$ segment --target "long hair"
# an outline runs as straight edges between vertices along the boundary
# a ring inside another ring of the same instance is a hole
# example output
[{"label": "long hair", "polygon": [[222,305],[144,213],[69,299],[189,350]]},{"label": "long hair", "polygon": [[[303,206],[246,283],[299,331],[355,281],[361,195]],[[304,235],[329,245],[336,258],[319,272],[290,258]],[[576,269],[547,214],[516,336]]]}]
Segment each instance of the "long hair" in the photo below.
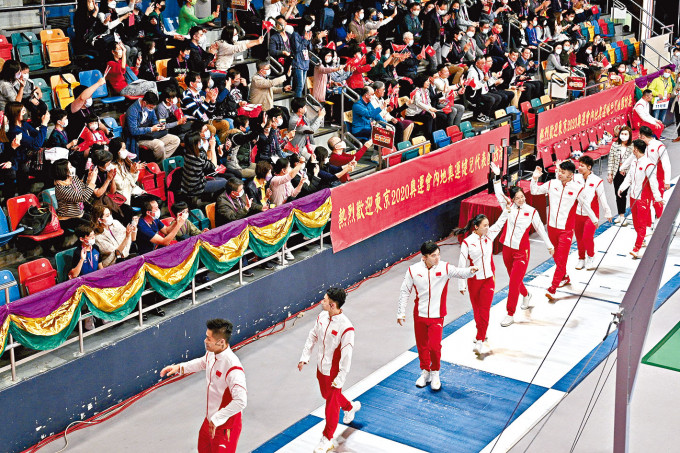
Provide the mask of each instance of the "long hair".
[{"label": "long hair", "polygon": [[104,226],[99,221],[103,216],[105,209],[109,209],[106,206],[100,203],[96,203],[93,207],[91,218],[91,226],[94,231],[96,235],[102,234],[104,230]]},{"label": "long hair", "polygon": [[196,157],[200,157],[200,148],[199,148],[201,141],[201,132],[193,131],[186,135],[185,140],[185,148],[187,153],[191,153]]},{"label": "long hair", "polygon": [[475,227],[478,227],[487,217],[483,214],[478,214],[478,215],[469,220],[465,227],[461,228],[456,228],[452,231],[454,235],[466,235],[474,231]]},{"label": "long hair", "polygon": [[21,113],[24,107],[20,102],[11,101],[6,103],[5,110],[5,115],[7,118],[10,128],[22,123],[22,118]]},{"label": "long hair", "polygon": [[0,70],[0,80],[9,82],[13,84],[16,80],[16,74],[21,71],[21,66],[19,62],[15,60],[7,60],[2,67],[2,70]]}]

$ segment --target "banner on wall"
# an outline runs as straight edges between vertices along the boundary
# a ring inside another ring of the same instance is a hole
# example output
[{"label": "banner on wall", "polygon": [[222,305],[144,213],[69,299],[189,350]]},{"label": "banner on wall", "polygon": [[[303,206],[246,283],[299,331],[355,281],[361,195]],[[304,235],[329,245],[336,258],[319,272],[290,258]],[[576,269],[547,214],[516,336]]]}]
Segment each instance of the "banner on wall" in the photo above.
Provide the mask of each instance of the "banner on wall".
[{"label": "banner on wall", "polygon": [[629,111],[634,107],[635,82],[631,81],[623,85],[613,87],[599,93],[588,96],[545,111],[538,115],[537,138],[537,146],[550,146],[559,141],[571,137],[585,128],[593,126],[602,121]]},{"label": "banner on wall", "polygon": [[[460,141],[428,154],[332,189],[331,196],[333,211],[331,218],[331,235],[334,253],[340,251],[392,227],[425,211],[482,186],[488,182],[489,144],[494,144],[496,149],[500,150],[503,139],[509,139],[509,125]],[[501,153],[497,151],[493,157],[494,162],[500,165]]]}]

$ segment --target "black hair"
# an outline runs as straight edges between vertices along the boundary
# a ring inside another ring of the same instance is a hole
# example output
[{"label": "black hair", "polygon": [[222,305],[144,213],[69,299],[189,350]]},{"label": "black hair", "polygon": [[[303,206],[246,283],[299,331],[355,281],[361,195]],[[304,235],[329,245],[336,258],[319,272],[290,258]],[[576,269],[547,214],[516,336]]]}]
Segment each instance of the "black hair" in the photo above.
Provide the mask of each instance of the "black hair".
[{"label": "black hair", "polygon": [[652,94],[652,91],[648,89],[644,89],[646,90],[643,90],[642,95],[643,97],[649,94]]},{"label": "black hair", "polygon": [[193,36],[197,33],[203,30],[203,27],[199,26],[193,26],[189,31],[188,36],[189,34],[190,39],[193,39]]},{"label": "black hair", "polygon": [[274,163],[273,170],[273,174],[278,175],[282,170],[286,169],[289,165],[289,160],[286,158],[280,158]]},{"label": "black hair", "polygon": [[519,186],[518,185],[514,185],[514,186],[509,187],[508,192],[511,200],[514,200],[515,196],[520,192],[524,194],[524,190]]},{"label": "black hair", "polygon": [[124,140],[120,137],[118,137],[111,140],[108,145],[109,147],[109,152],[113,155],[117,157],[118,157],[118,153],[122,148],[124,144]]},{"label": "black hair", "polygon": [[231,177],[227,182],[227,186],[229,190],[229,192],[234,192],[239,190],[240,189],[238,188],[243,186],[243,180],[239,179],[235,177]]},{"label": "black hair", "polygon": [[576,172],[576,168],[574,163],[570,160],[567,160],[560,163],[560,169],[574,173]]},{"label": "black hair", "polygon": [[421,245],[420,250],[421,254],[424,255],[428,255],[433,253],[438,250],[439,250],[439,247],[437,243],[433,241],[426,241]]},{"label": "black hair", "polygon": [[238,129],[240,127],[246,127],[247,124],[249,124],[250,118],[244,115],[238,115],[234,120],[234,129]]},{"label": "black hair", "polygon": [[172,85],[167,85],[163,90],[160,95],[159,99],[160,101],[164,101],[167,99],[172,99],[178,95],[177,89]]},{"label": "black hair", "polygon": [[70,175],[68,166],[69,162],[68,159],[57,159],[52,165],[52,176],[55,181],[63,181],[67,179]]},{"label": "black hair", "polygon": [[344,289],[337,287],[330,287],[326,292],[327,297],[336,304],[337,308],[341,308],[344,304],[346,300],[346,293]]},{"label": "black hair", "polygon": [[144,202],[143,206],[144,212],[145,213],[153,210],[153,206],[152,203],[157,203],[157,200],[151,198],[147,198]]},{"label": "black hair", "polygon": [[89,125],[89,123],[97,122],[98,123],[99,122],[99,118],[96,114],[92,113],[90,114],[88,114],[85,118],[85,124]]},{"label": "black hair", "polygon": [[459,228],[455,228],[452,233],[455,235],[459,235],[466,234],[473,232],[475,228],[479,226],[487,217],[483,214],[478,214],[478,215],[469,220],[465,227]]},{"label": "black hair", "polygon": [[233,325],[230,321],[223,319],[217,318],[215,319],[211,319],[206,322],[207,329],[211,331],[213,336],[216,336],[224,339],[227,344],[229,344],[231,336],[233,329]]},{"label": "black hair", "polygon": [[0,72],[0,80],[6,81],[12,83],[16,82],[16,73],[21,71],[21,67],[19,62],[15,60],[6,60]]},{"label": "black hair", "polygon": [[255,178],[260,179],[265,179],[270,170],[272,170],[272,165],[268,162],[266,160],[262,160],[256,164],[255,173]]},{"label": "black hair", "polygon": [[646,143],[642,140],[641,139],[637,139],[633,141],[633,147],[637,149],[639,152],[644,154],[646,151],[646,147],[647,147]]},{"label": "black hair", "polygon": [[240,71],[235,68],[230,68],[227,73],[227,78],[231,80],[234,80],[238,74],[239,77],[241,75]]},{"label": "black hair", "polygon": [[159,99],[157,93],[153,91],[148,91],[144,94],[143,99],[143,101],[148,104],[150,105],[157,106],[159,103]]},{"label": "black hair", "polygon": [[170,208],[171,212],[173,213],[175,217],[181,212],[188,209],[188,204],[184,201],[178,201],[173,204]]},{"label": "black hair", "polygon": [[653,136],[654,138],[654,134],[651,128],[645,125],[641,126],[639,129],[640,136],[641,135],[652,138]]},{"label": "black hair", "polygon": [[65,110],[58,108],[56,108],[50,111],[50,119],[56,124],[57,121],[61,120],[65,117],[67,116],[67,112]]},{"label": "black hair", "polygon": [[111,152],[104,149],[98,149],[92,152],[91,150],[90,156],[92,157],[92,161],[95,166],[102,166],[109,162],[113,161],[113,156]]},{"label": "black hair", "polygon": [[580,163],[590,167],[592,170],[592,168],[594,165],[594,161],[591,156],[586,155],[582,155],[579,159],[579,161]]},{"label": "black hair", "polygon": [[185,84],[186,82],[187,86],[191,83],[195,82],[197,77],[199,80],[201,75],[197,72],[193,71],[190,71],[187,75],[185,79]]},{"label": "black hair", "polygon": [[280,107],[274,106],[266,112],[267,114],[268,120],[270,121],[274,118],[280,116],[282,116],[282,111]]},{"label": "black hair", "polygon": [[92,226],[86,223],[82,223],[84,224],[80,224],[75,228],[74,232],[77,238],[83,238],[89,236],[93,231],[93,230]]},{"label": "black hair", "polygon": [[299,109],[300,109],[306,106],[306,100],[303,98],[294,98],[291,102],[291,111],[295,113],[297,113]]}]

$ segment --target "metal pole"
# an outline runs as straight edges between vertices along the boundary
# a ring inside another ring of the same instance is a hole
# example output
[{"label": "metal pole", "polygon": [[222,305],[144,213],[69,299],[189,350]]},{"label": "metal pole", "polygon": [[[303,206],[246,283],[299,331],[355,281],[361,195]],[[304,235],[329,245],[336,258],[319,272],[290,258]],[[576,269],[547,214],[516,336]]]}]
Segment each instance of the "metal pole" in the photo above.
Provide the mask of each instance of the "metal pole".
[{"label": "metal pole", "polygon": [[320,236],[320,250],[323,250],[323,236],[324,238],[323,230]]},{"label": "metal pole", "polygon": [[82,355],[84,352],[83,329],[82,322],[82,318],[81,316],[78,322],[78,328],[79,346],[79,350]]},{"label": "metal pole", "polygon": [[192,279],[191,283],[192,299],[192,305],[196,305],[196,286],[195,275]]},{"label": "metal pole", "polygon": [[142,308],[143,310],[142,303],[142,297],[140,297],[140,299],[138,303],[139,319],[139,323],[140,327],[143,327],[143,315]]},{"label": "metal pole", "polygon": [[243,285],[243,269],[242,258],[240,258],[239,261],[239,285]]},{"label": "metal pole", "polygon": [[14,347],[14,342],[12,334],[10,332],[9,337],[9,342],[11,347],[10,352],[10,361],[11,371],[12,381],[16,381],[16,365]]},{"label": "metal pole", "polygon": [[344,99],[344,88],[340,87],[341,110],[341,116],[340,121],[341,127],[340,134],[342,139],[344,140],[345,129],[344,112],[345,114]]}]

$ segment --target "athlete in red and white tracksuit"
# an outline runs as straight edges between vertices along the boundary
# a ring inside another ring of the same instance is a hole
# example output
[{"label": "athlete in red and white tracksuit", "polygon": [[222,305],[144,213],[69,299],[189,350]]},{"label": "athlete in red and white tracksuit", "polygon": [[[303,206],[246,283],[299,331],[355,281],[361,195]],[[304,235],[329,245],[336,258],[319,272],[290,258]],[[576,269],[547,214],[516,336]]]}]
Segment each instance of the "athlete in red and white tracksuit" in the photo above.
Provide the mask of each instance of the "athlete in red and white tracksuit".
[{"label": "athlete in red and white tracksuit", "polygon": [[[540,166],[535,170],[531,181],[531,195],[548,195],[549,204],[547,230],[551,242],[556,249],[553,256],[556,266],[551,285],[546,295],[549,299],[553,299],[557,288],[570,282],[566,270],[566,266],[574,232],[577,205],[580,205],[594,224],[598,223],[598,218],[592,210],[584,192],[584,186],[573,180],[573,171],[561,169],[558,165],[557,179],[553,179],[542,185],[538,186],[538,179],[542,173]],[[571,164],[571,168],[575,168],[568,160],[565,164]]]},{"label": "athlete in red and white tracksuit", "polygon": [[[578,250],[578,256],[579,262],[576,268],[581,269],[585,266],[587,270],[594,270],[594,265],[593,261],[594,253],[594,235],[597,227],[590,219],[580,204],[576,208],[575,234]],[[607,202],[603,184],[603,180],[592,172],[588,165],[582,162],[579,168],[579,174],[574,175],[574,180],[578,183],[584,186],[583,192],[585,201],[590,200],[590,208],[599,219],[601,205],[604,210],[605,216],[610,222],[612,219],[612,214]],[[586,254],[589,261],[585,264]]]},{"label": "athlete in red and white tracksuit", "polygon": [[651,213],[650,206],[653,199],[656,202],[661,202],[662,198],[658,188],[658,181],[655,166],[647,156],[636,147],[634,145],[633,152],[634,158],[625,179],[619,188],[619,194],[629,188],[630,204],[633,220],[633,225],[637,234],[635,244],[631,254],[634,258],[638,258],[638,254],[642,246],[646,232],[646,228],[651,225]]},{"label": "athlete in red and white tracksuit", "polygon": [[437,249],[436,263],[428,267],[426,261],[429,256],[424,256],[422,261],[412,265],[407,270],[401,287],[397,313],[397,321],[404,321],[406,317],[406,307],[410,294],[414,288],[416,293],[414,309],[414,329],[421,370],[428,371],[440,371],[441,345],[444,318],[447,313],[447,295],[449,280],[453,278],[466,279],[475,273],[464,263],[463,267],[458,268],[444,261],[439,261],[439,249]]},{"label": "athlete in red and white tracksuit", "polygon": [[463,294],[468,288],[477,330],[476,341],[483,342],[486,338],[490,312],[495,288],[495,266],[493,260],[493,241],[503,228],[508,218],[507,210],[503,210],[499,218],[488,230],[483,236],[474,231],[462,241],[460,250],[459,267],[467,265],[477,267],[478,271],[466,280],[459,280],[459,289]]},{"label": "athlete in red and white tracksuit", "polygon": [[339,307],[332,304],[327,294],[322,303],[324,310],[318,316],[308,335],[298,366],[301,371],[302,366],[309,362],[314,347],[318,342],[317,359],[317,377],[321,393],[326,402],[325,409],[326,424],[323,433],[322,444],[327,443],[325,449],[317,447],[317,451],[327,451],[332,445],[332,440],[339,421],[340,407],[345,411],[345,417],[353,408],[353,403],[342,394],[342,389],[351,366],[355,335],[354,327],[348,318]]},{"label": "athlete in red and white tracksuit", "polygon": [[523,191],[520,196],[521,188],[515,196],[518,202],[511,200],[508,207],[508,199],[503,193],[500,181],[495,181],[494,190],[502,210],[508,210],[507,222],[503,242],[503,260],[510,278],[507,302],[507,312],[510,317],[514,315],[520,294],[526,298],[529,294],[523,282],[528,267],[530,256],[530,246],[529,237],[532,225],[550,252],[554,250],[539,214],[536,209],[526,203]]},{"label": "athlete in red and white tracksuit", "polygon": [[[241,414],[247,403],[247,393],[245,375],[240,360],[228,346],[226,349],[219,353],[208,352],[202,357],[180,364],[180,375],[205,370],[207,387],[206,417],[200,429],[198,443],[198,453],[235,453],[242,426]],[[211,422],[215,429],[214,436],[211,436]]]},{"label": "athlete in red and white tracksuit", "polygon": [[[666,189],[670,187],[671,165],[668,153],[665,145],[660,141],[650,137],[646,137],[641,133],[641,139],[647,143],[646,156],[656,167],[656,175],[658,183],[658,189],[662,199]],[[654,202],[654,209],[657,220],[663,214],[663,203],[659,202]]]}]

